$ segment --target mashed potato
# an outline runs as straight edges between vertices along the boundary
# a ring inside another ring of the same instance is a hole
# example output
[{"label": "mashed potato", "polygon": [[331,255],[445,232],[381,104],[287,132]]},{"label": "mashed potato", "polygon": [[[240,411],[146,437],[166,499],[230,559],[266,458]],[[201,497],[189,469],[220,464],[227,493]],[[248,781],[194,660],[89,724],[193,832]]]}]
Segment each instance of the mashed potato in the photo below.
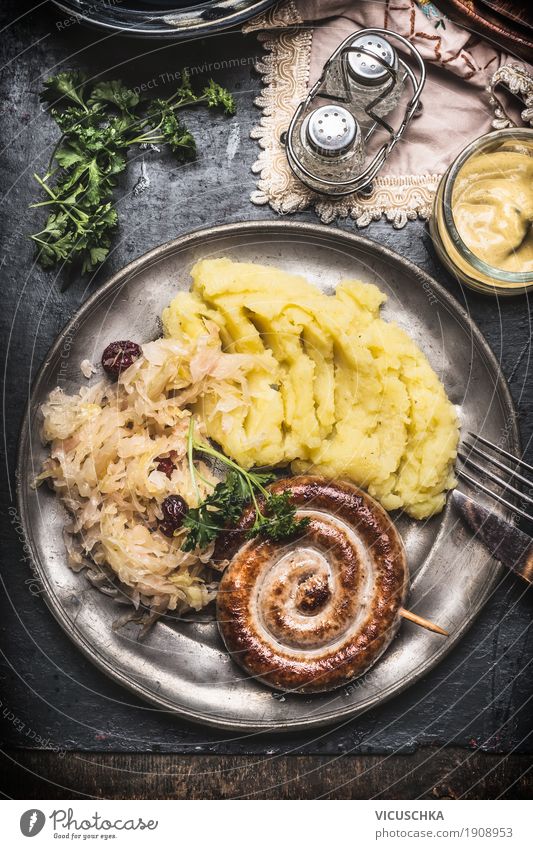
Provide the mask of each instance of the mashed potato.
[{"label": "mashed potato", "polygon": [[303,278],[272,267],[235,262],[222,258],[198,262],[192,270],[193,285],[190,293],[179,293],[162,315],[166,337],[195,339],[216,325],[226,351],[252,355],[244,383],[232,393],[211,388],[196,405],[195,412],[203,419],[208,435],[221,445],[226,454],[245,467],[291,465],[293,472],[312,472],[334,478],[346,478],[365,488],[389,510],[402,508],[418,520],[438,512],[444,507],[446,491],[455,485],[453,469],[458,439],[457,414],[427,359],[403,330],[378,315],[385,296],[376,286],[349,279],[339,285],[334,296],[326,296]]}]

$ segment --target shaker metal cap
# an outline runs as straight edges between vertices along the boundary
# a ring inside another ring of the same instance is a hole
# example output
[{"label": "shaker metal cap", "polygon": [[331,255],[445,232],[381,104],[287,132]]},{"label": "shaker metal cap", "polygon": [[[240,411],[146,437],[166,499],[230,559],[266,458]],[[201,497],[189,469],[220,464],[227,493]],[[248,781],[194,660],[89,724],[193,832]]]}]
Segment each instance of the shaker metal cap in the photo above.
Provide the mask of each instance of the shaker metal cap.
[{"label": "shaker metal cap", "polygon": [[[381,36],[370,34],[356,37],[351,43],[350,51],[347,55],[348,67],[351,76],[359,82],[368,85],[380,84],[389,76],[385,64],[395,69],[397,65],[397,57],[396,52],[389,42]],[[358,52],[359,47],[364,48],[365,52]],[[374,60],[373,56],[378,57]]]},{"label": "shaker metal cap", "polygon": [[307,125],[307,139],[316,152],[324,156],[333,156],[343,154],[353,145],[357,132],[357,123],[352,113],[343,107],[331,104],[319,107],[310,114]]}]

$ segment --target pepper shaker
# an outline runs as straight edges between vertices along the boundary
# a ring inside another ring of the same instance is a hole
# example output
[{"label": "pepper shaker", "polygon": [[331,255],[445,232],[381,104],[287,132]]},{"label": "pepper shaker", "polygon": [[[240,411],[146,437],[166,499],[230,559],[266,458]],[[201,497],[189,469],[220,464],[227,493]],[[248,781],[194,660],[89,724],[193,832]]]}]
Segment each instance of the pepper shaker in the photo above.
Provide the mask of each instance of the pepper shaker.
[{"label": "pepper shaker", "polygon": [[[289,163],[296,176],[313,190],[331,196],[345,195],[368,188],[394,146],[404,133],[416,110],[421,107],[420,96],[425,80],[425,67],[419,52],[403,37],[384,29],[365,29],[345,39],[327,60],[320,78],[297,108],[284,139]],[[379,126],[388,134],[388,139],[366,165],[368,143]],[[396,129],[384,120],[406,97],[406,89],[409,84],[413,92],[405,106],[402,122]],[[412,57],[416,72],[399,56],[393,41],[398,40]]]}]

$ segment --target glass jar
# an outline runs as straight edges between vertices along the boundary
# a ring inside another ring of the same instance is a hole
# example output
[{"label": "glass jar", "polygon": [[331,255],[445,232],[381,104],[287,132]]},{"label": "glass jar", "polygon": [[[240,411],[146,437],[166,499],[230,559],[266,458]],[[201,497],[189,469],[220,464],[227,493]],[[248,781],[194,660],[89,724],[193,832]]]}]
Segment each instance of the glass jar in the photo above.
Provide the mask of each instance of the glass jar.
[{"label": "glass jar", "polygon": [[[459,233],[454,215],[454,191],[458,176],[467,162],[488,153],[500,153],[511,152],[533,157],[533,129],[523,128],[505,128],[485,135],[475,140],[462,151],[444,175],[439,185],[435,196],[429,228],[434,247],[441,261],[448,271],[469,287],[479,292],[496,295],[509,295],[522,294],[533,289],[533,269],[521,272],[504,270],[486,262],[471,251]],[[533,239],[533,228],[531,234]]]}]

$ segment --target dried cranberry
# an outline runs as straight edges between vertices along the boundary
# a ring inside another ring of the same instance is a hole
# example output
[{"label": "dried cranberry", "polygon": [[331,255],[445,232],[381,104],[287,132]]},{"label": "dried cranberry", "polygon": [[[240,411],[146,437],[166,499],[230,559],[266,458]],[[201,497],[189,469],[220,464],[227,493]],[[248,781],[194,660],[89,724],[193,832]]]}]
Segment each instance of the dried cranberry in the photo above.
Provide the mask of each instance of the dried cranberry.
[{"label": "dried cranberry", "polygon": [[157,471],[163,472],[169,480],[171,477],[173,472],[176,467],[175,464],[170,457],[156,457],[155,459],[158,463],[157,468],[156,466]]},{"label": "dried cranberry", "polygon": [[142,349],[137,343],[126,340],[110,343],[105,349],[103,353],[101,362],[104,369],[109,375],[115,378],[119,377],[120,373],[130,367],[142,354]]},{"label": "dried cranberry", "polygon": [[160,522],[158,526],[159,530],[166,536],[171,538],[174,536],[174,532],[175,528],[171,523],[167,522]]},{"label": "dried cranberry", "polygon": [[181,496],[177,495],[169,495],[163,500],[161,507],[163,515],[164,523],[172,526],[174,530],[176,530],[181,527],[184,519],[189,509],[187,504]]}]

